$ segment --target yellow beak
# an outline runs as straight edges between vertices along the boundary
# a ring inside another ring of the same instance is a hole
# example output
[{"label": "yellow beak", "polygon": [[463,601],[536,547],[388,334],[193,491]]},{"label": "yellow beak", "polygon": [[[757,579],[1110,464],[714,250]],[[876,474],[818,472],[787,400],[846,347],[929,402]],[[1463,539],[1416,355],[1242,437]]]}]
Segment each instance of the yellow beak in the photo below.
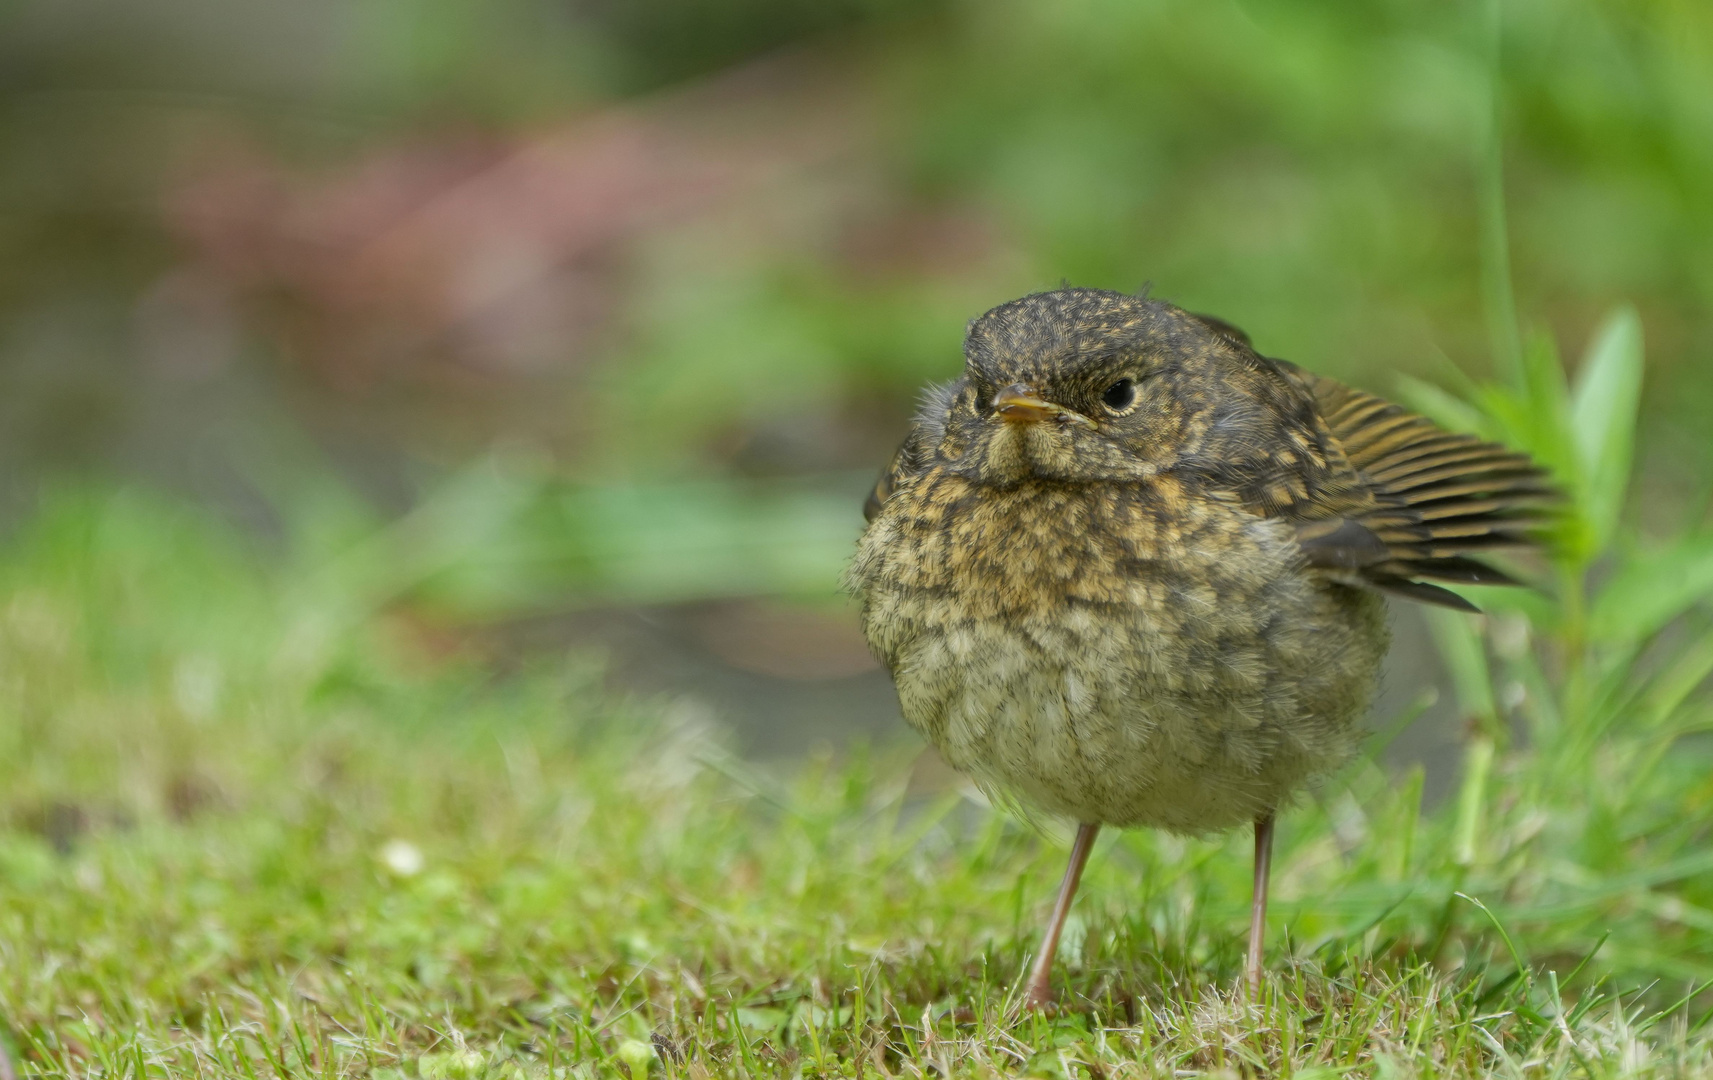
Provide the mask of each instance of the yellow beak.
[{"label": "yellow beak", "polygon": [[1015,383],[995,393],[993,407],[996,414],[1009,422],[1036,422],[1047,419],[1062,411],[1059,407],[1042,399],[1032,387],[1022,383]]},{"label": "yellow beak", "polygon": [[1008,423],[1034,423],[1060,416],[1093,427],[1091,422],[1080,414],[1043,399],[1033,387],[1023,383],[1016,383],[1002,389],[995,394],[992,404],[996,416]]}]

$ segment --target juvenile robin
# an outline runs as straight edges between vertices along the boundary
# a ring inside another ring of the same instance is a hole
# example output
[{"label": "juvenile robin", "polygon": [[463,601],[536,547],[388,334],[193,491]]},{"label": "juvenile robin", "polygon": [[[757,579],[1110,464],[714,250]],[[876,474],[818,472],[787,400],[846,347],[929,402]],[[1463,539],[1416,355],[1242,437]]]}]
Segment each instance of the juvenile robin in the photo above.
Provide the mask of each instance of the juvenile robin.
[{"label": "juvenile robin", "polygon": [[1024,995],[1036,1007],[1051,1001],[1050,964],[1085,862],[1100,826],[1150,826],[1198,836],[1252,822],[1255,837],[1254,896],[1245,974],[1252,994],[1259,988],[1273,818],[1307,780],[1335,769],[1353,754],[1389,639],[1382,593],[1473,611],[1466,599],[1429,581],[1493,584],[1512,580],[1468,553],[1526,542],[1531,508],[1548,490],[1528,457],[1433,424],[1377,397],[1258,354],[1234,326],[1154,300],[1103,290],[1064,288],[999,305],[969,326],[962,377],[931,390],[865,510],[869,522],[847,580],[861,601],[864,635],[893,676],[905,718],[997,802],[1079,822],[1069,865]]}]

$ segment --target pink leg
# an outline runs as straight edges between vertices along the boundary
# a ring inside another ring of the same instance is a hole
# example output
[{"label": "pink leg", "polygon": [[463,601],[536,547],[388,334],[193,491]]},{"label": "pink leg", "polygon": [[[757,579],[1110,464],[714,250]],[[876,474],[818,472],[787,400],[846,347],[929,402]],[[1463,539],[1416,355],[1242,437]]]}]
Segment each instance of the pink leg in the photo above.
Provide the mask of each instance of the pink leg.
[{"label": "pink leg", "polygon": [[1261,980],[1267,903],[1274,821],[1274,814],[1270,812],[1255,821],[1254,874],[1251,923],[1246,965],[1247,983],[1251,1000],[1258,1000]]},{"label": "pink leg", "polygon": [[1081,823],[1079,827],[1045,938],[1027,984],[1025,1003],[1029,1008],[1043,1009],[1052,1003],[1051,969],[1063,928],[1082,873],[1099,829],[1099,824]]}]

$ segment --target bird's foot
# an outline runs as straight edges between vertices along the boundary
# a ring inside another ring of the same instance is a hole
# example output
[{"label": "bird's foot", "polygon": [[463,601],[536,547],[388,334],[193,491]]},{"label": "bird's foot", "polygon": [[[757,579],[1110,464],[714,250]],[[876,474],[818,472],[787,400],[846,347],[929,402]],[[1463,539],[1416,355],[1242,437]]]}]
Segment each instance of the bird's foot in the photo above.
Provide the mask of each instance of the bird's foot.
[{"label": "bird's foot", "polygon": [[1031,979],[1024,993],[1022,1004],[1024,1010],[1045,1013],[1051,1013],[1057,1011],[1057,1003],[1049,981]]}]

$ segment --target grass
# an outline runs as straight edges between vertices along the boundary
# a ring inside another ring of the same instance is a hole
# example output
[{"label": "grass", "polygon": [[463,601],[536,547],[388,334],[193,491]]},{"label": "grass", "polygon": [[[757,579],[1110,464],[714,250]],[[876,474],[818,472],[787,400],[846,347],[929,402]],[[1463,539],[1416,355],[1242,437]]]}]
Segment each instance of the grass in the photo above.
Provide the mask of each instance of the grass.
[{"label": "grass", "polygon": [[[1296,1072],[1355,1068],[1380,1075],[1479,1075],[1511,1064],[1528,1075],[1642,1075],[1713,1067],[1708,1045],[1684,1009],[1663,1008],[1686,976],[1655,955],[1630,959],[1631,982],[1610,981],[1625,955],[1610,947],[1586,966],[1539,923],[1597,915],[1651,925],[1663,873],[1582,885],[1543,911],[1506,895],[1531,886],[1503,864],[1544,825],[1527,814],[1483,824],[1481,868],[1458,864],[1455,826],[1421,815],[1413,780],[1395,787],[1368,765],[1286,824],[1267,996],[1253,1008],[1232,997],[1246,900],[1244,842],[1189,842],[1143,833],[1109,837],[1096,854],[1066,956],[1066,1010],[1052,1019],[1017,1015],[1013,993],[1059,870],[1062,849],[952,794],[911,797],[909,753],[857,754],[780,778],[752,773],[695,716],[604,700],[588,667],[556,666],[499,681],[443,658],[425,669],[395,628],[371,627],[314,678],[271,665],[267,641],[238,642],[212,611],[203,640],[169,644],[131,620],[175,601],[171,551],[192,551],[221,594],[265,600],[268,583],[227,564],[193,519],[130,497],[70,500],[11,551],[13,577],[35,580],[4,607],[5,829],[0,832],[0,1016],[26,1076],[528,1076],[920,1073]],[[1512,953],[1489,911],[1550,968],[1517,981]],[[1517,799],[1513,773],[1502,763],[1483,807]],[[1634,980],[1648,961],[1673,985],[1648,989]],[[68,559],[67,533],[93,538]]]},{"label": "grass", "polygon": [[1266,990],[1254,1004],[1233,995],[1248,904],[1246,837],[1194,842],[1140,831],[1101,838],[1062,955],[1063,1008],[1050,1017],[1019,1013],[1015,994],[1062,864],[1062,847],[955,792],[913,786],[915,747],[857,748],[785,770],[762,770],[729,754],[717,728],[686,703],[617,700],[579,658],[526,658],[502,672],[441,616],[461,567],[543,516],[525,488],[478,485],[378,533],[338,513],[287,521],[280,549],[266,552],[186,507],[129,490],[63,490],[0,549],[0,1042],[22,1076],[516,1078],[766,1075],[985,1075],[1713,1076],[1713,848],[1708,847],[1713,711],[1701,685],[1713,667],[1713,537],[1691,516],[1670,540],[1646,545],[1621,524],[1641,349],[1634,316],[1617,314],[1568,385],[1547,345],[1531,347],[1515,384],[1473,388],[1474,407],[1418,387],[1422,406],[1532,449],[1567,483],[1546,590],[1485,595],[1486,619],[1448,615],[1434,624],[1469,720],[1461,788],[1441,807],[1423,807],[1420,774],[1389,775],[1368,759],[1327,782],[1282,822]]},{"label": "grass", "polygon": [[[654,489],[564,490],[502,468],[473,467],[393,527],[294,495],[273,551],[171,502],[106,488],[59,491],[0,550],[0,1057],[24,1076],[514,1078],[905,1074],[1520,1076],[1711,1075],[1713,709],[1702,686],[1713,667],[1713,532],[1691,511],[1670,535],[1641,537],[1624,516],[1641,361],[1638,318],[1609,319],[1569,386],[1551,343],[1516,334],[1499,152],[1501,115],[1520,133],[1509,162],[1526,306],[1578,326],[1591,305],[1634,292],[1683,357],[1660,416],[1700,417],[1691,366],[1707,291],[1706,18],[1695,5],[1486,5],[1320,13],[1280,0],[1236,5],[963,5],[937,33],[874,43],[903,205],[990,205],[994,238],[955,279],[904,250],[871,282],[817,257],[682,240],[656,254],[633,357],[601,385],[616,460],[657,478]],[[451,615],[487,617],[566,595],[620,602],[819,588],[848,549],[856,498],[764,482],[658,483],[702,459],[722,401],[820,415],[851,395],[911,388],[955,358],[956,328],[979,303],[1065,276],[1127,288],[1152,275],[1184,302],[1242,317],[1272,349],[1346,370],[1419,356],[1429,335],[1470,356],[1476,296],[1485,295],[1504,385],[1469,387],[1461,400],[1418,384],[1413,403],[1445,421],[1529,448],[1570,488],[1542,591],[1479,596],[1488,618],[1434,621],[1467,721],[1461,788],[1441,806],[1423,806],[1420,777],[1361,763],[1317,791],[1282,822],[1267,987],[1256,1004],[1233,997],[1248,902],[1246,838],[1192,842],[1141,832],[1101,838],[1063,953],[1061,1012],[1020,1016],[1014,996],[1062,865],[1062,846],[952,792],[913,788],[914,747],[870,747],[771,772],[733,758],[715,728],[684,703],[614,700],[582,658],[526,658],[499,672]],[[90,120],[60,110],[53,124],[12,125],[74,181],[20,193],[37,259],[156,276],[155,255],[112,258],[53,224],[154,238],[123,209],[156,197],[93,199],[83,153]],[[347,49],[351,61],[396,67],[343,81],[395,98],[446,93],[422,62],[475,72],[461,101],[540,92],[494,72],[564,70],[564,47],[510,48],[498,22],[417,53]],[[1469,126],[1481,115],[1481,260],[1465,251]]]}]

